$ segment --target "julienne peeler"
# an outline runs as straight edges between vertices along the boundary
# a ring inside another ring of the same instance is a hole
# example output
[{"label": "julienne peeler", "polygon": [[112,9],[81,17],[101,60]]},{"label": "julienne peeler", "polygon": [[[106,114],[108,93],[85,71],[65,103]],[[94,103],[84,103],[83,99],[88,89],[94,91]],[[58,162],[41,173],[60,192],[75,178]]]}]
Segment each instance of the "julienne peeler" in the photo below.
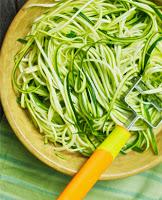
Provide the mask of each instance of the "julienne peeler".
[{"label": "julienne peeler", "polygon": [[[128,117],[127,122],[123,126],[117,125],[111,133],[97,149],[93,153],[79,171],[72,179],[65,189],[58,198],[58,200],[80,200],[84,198],[87,193],[93,186],[97,181],[102,173],[108,168],[124,146],[130,138],[131,134],[129,131],[138,120],[141,120],[148,125],[147,126],[151,128],[155,128],[161,123],[162,119],[162,99],[155,95],[146,95],[145,92],[147,89],[147,87],[142,80],[142,77],[135,77],[131,80],[132,84],[128,89],[128,92],[126,92],[123,99],[128,106],[132,111],[132,115]],[[128,100],[137,95],[141,97],[142,105],[146,106],[145,112],[141,114],[138,113],[138,109],[136,109],[141,102],[136,102],[136,106],[128,104]],[[153,117],[155,112],[157,117],[155,119],[151,119],[151,115]]]}]

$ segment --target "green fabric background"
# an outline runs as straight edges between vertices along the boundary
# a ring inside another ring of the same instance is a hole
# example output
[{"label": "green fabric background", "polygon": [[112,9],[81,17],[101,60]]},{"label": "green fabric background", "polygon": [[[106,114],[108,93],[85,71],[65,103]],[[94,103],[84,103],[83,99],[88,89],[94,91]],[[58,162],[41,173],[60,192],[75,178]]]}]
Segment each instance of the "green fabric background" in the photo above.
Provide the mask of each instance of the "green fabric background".
[{"label": "green fabric background", "polygon": [[[12,131],[5,117],[3,116],[0,122],[0,189],[0,200],[55,200],[59,194],[70,180],[71,178],[56,171],[50,168],[38,160],[26,150],[24,146],[21,144]],[[109,181],[98,181],[98,182],[85,199],[88,200],[162,200],[162,164],[153,169],[137,175],[127,178],[121,180]]]}]

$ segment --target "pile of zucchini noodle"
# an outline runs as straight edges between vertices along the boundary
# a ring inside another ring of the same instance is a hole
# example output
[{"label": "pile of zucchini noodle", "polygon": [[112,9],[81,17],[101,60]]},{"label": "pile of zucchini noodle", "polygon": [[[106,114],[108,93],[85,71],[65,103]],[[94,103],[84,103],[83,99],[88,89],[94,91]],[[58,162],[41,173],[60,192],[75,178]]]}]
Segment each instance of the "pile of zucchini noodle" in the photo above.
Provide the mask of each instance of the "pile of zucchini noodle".
[{"label": "pile of zucchini noodle", "polygon": [[[145,95],[155,95],[162,100],[162,13],[159,7],[150,1],[142,0],[74,0],[62,0],[47,4],[31,4],[28,9],[37,9],[35,7],[45,7],[45,12],[34,21],[28,34],[23,38],[17,40],[22,43],[21,50],[15,55],[15,65],[13,70],[12,79],[13,86],[18,95],[17,101],[23,109],[27,110],[35,125],[43,135],[45,143],[52,143],[55,151],[61,151],[66,150],[72,152],[76,151],[88,157],[97,147],[111,132],[114,128],[116,124],[125,124],[130,118],[132,114],[132,110],[124,101],[124,97],[131,84],[132,78],[141,76],[147,88],[143,93]],[[151,146],[154,153],[158,155],[158,150],[156,142],[156,138],[152,128],[148,127],[144,121],[138,120],[131,129],[132,136],[130,140],[124,147],[121,152],[125,153],[130,149],[140,152],[146,151]],[[147,108],[147,106],[140,95],[135,92],[130,96],[130,105],[136,109],[138,114],[145,115],[145,117],[151,121],[159,117],[159,113]]]}]

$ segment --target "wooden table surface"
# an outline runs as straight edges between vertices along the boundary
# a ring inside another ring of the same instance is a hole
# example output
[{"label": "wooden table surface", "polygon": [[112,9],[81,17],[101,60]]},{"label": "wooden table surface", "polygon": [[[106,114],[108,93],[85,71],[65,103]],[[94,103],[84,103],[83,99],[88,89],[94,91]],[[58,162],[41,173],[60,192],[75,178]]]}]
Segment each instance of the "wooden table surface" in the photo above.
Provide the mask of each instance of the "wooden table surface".
[{"label": "wooden table surface", "polygon": [[[22,6],[24,4],[25,0],[0,0],[0,47],[1,47],[5,34],[8,28],[14,17],[18,11]],[[3,114],[3,110],[1,104],[0,105],[0,121],[1,119]]]}]

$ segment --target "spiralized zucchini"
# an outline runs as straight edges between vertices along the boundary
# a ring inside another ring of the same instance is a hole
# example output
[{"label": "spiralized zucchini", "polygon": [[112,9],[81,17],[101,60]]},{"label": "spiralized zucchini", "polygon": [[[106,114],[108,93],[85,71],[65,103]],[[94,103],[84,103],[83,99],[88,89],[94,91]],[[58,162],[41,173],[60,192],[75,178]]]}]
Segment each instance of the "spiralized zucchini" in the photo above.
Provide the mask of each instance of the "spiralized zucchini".
[{"label": "spiralized zucchini", "polygon": [[[116,124],[124,124],[129,120],[132,115],[132,109],[123,101],[125,93],[130,86],[132,78],[136,76],[142,76],[147,89],[143,93],[148,96],[151,94],[157,96],[162,100],[162,13],[158,6],[149,1],[143,0],[80,0],[63,0],[50,4],[33,4],[29,7],[41,6],[46,8],[46,12],[37,18],[33,23],[30,32],[23,38],[17,40],[23,44],[21,49],[15,57],[15,65],[13,71],[12,78],[13,86],[19,95],[18,100],[22,108],[27,110],[35,125],[43,135],[45,143],[53,143],[56,151],[68,150],[73,152],[78,151],[88,157],[104,139],[110,134]],[[145,151],[151,146],[156,155],[158,151],[155,136],[152,129],[145,122],[138,120],[131,129],[132,137],[129,142],[125,146],[121,152],[125,152],[131,149],[141,152]],[[128,98],[129,102],[139,115],[144,116],[152,122],[162,114],[149,109],[136,90]]]}]

